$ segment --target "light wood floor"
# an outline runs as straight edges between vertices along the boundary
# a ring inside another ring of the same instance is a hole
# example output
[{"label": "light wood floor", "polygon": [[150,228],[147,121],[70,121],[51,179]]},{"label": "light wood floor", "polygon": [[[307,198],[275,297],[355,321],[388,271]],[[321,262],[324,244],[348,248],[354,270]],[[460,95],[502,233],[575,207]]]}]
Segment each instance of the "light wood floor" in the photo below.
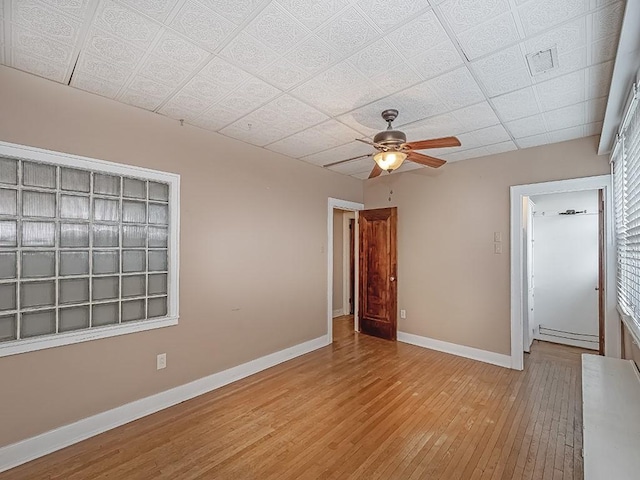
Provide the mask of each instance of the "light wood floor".
[{"label": "light wood floor", "polygon": [[0,479],[261,479],[583,479],[579,355],[583,350],[544,343],[535,344],[531,355],[527,355],[525,372],[517,372],[400,343],[390,342],[353,333],[351,317],[341,317],[334,322],[335,343],[329,346],[223,388],[103,434],[0,475]]}]

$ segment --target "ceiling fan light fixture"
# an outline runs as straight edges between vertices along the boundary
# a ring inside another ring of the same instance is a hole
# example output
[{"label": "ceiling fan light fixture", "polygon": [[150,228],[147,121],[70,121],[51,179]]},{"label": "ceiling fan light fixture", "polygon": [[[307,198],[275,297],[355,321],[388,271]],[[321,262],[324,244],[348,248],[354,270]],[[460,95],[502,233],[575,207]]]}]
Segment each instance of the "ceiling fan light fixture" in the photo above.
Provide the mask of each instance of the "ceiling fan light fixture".
[{"label": "ceiling fan light fixture", "polygon": [[395,170],[401,166],[404,161],[407,157],[406,153],[398,151],[385,151],[376,153],[373,157],[374,160],[378,165],[381,169],[389,172]]}]

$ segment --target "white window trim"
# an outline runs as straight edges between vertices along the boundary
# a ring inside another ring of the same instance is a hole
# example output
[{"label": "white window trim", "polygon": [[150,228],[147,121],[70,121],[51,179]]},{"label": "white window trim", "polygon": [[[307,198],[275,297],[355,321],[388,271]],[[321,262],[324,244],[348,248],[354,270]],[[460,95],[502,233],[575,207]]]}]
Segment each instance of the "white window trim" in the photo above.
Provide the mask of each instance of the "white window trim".
[{"label": "white window trim", "polygon": [[6,342],[0,343],[0,357],[35,351],[55,347],[166,327],[179,324],[179,254],[180,208],[180,175],[145,168],[114,163],[90,158],[4,142],[0,141],[0,156],[50,163],[60,166],[78,168],[133,177],[140,177],[149,180],[169,183],[169,203],[170,207],[168,250],[169,248],[169,261],[167,299],[167,315],[160,318],[94,328]]}]

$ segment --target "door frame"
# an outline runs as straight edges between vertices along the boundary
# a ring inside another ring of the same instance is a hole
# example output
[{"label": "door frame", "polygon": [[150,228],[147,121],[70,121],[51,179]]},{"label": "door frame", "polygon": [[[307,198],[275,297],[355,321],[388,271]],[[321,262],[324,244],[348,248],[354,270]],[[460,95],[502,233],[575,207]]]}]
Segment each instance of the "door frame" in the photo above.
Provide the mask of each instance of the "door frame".
[{"label": "door frame", "polygon": [[621,339],[618,316],[616,309],[616,283],[615,244],[613,218],[612,184],[611,175],[597,176],[525,185],[510,186],[511,227],[510,232],[511,312],[510,316],[511,332],[511,368],[522,371],[524,367],[523,322],[523,306],[524,302],[523,269],[523,199],[529,196],[591,190],[602,190],[604,194],[604,214],[605,230],[604,247],[605,319],[605,356],[620,358],[621,352]]},{"label": "door frame", "polygon": [[[330,197],[328,199],[327,224],[327,322],[327,345],[333,343],[333,237],[334,233],[333,228],[333,211],[336,209],[355,212],[356,222],[356,228],[358,223],[358,212],[364,209],[364,204]],[[357,289],[354,293],[354,328],[357,332],[359,327],[357,318],[358,312],[358,294]],[[358,249],[357,232],[356,230],[355,253],[357,259]],[[358,278],[358,266],[356,262],[354,275]]]}]

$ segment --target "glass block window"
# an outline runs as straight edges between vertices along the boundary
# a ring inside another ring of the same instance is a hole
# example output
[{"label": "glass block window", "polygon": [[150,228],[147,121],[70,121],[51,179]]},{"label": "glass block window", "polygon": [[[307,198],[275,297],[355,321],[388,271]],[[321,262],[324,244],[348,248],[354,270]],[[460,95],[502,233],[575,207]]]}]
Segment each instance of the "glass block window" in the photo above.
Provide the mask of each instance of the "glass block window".
[{"label": "glass block window", "polygon": [[165,181],[140,175],[140,170],[118,173],[5,156],[0,156],[0,348],[36,338],[54,338],[84,331],[95,332],[172,317],[177,318],[177,289],[170,288],[177,280],[177,266],[172,265],[172,238],[177,238],[171,215],[174,206],[170,195],[176,176]]}]

